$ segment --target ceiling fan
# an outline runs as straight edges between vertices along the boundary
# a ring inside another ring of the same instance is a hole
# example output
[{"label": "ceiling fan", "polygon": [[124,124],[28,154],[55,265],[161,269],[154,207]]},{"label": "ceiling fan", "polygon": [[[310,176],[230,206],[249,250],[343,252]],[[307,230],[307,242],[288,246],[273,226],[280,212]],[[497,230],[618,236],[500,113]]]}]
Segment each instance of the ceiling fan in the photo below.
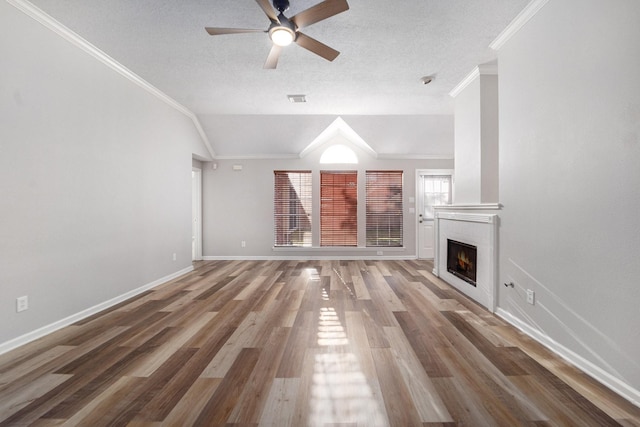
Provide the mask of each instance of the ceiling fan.
[{"label": "ceiling fan", "polygon": [[299,29],[306,27],[350,9],[346,0],[326,0],[301,12],[290,18],[285,17],[284,13],[289,7],[289,0],[273,0],[273,9],[267,0],[256,0],[271,22],[268,30],[233,28],[206,27],[205,30],[211,35],[217,35],[260,32],[268,33],[273,45],[264,64],[264,69],[275,69],[283,46],[286,46],[294,42],[313,53],[322,57],[329,61],[333,61],[340,53],[336,50],[302,33]]}]

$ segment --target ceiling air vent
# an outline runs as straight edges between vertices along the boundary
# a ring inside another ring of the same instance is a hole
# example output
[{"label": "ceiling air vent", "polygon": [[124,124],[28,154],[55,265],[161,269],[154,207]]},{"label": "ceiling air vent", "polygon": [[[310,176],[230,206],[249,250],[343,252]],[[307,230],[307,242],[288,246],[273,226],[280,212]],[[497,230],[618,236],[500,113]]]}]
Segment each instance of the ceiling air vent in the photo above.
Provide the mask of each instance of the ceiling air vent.
[{"label": "ceiling air vent", "polygon": [[306,96],[302,94],[297,94],[299,95],[287,95],[287,99],[288,98],[290,102],[295,103],[305,103],[306,101]]}]

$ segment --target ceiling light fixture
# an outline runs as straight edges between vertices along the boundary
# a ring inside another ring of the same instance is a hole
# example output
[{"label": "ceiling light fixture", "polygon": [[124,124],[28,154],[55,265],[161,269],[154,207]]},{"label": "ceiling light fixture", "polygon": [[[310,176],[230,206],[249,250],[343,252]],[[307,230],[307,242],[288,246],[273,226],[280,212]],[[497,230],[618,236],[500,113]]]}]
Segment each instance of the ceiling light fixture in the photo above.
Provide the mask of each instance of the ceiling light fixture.
[{"label": "ceiling light fixture", "polygon": [[287,27],[283,26],[275,26],[269,30],[269,35],[274,44],[281,46],[288,46],[293,42],[295,38],[295,34],[293,30]]}]

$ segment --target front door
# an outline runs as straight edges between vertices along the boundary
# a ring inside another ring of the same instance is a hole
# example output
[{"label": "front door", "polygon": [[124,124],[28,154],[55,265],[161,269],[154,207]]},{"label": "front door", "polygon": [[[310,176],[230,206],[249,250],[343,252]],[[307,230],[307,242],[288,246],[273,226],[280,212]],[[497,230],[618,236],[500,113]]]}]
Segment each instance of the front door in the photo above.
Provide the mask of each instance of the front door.
[{"label": "front door", "polygon": [[418,237],[418,257],[421,259],[433,259],[435,251],[434,232],[434,206],[451,204],[452,196],[452,174],[447,171],[432,172],[428,171],[420,171],[418,174]]}]

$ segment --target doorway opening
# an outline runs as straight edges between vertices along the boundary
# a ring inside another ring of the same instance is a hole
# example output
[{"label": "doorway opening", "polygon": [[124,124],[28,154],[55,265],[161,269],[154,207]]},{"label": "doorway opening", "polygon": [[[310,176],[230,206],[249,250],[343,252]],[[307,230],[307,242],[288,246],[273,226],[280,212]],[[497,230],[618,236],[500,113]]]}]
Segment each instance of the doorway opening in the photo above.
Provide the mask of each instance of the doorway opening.
[{"label": "doorway opening", "polygon": [[194,167],[192,169],[192,261],[202,260],[202,170]]}]

